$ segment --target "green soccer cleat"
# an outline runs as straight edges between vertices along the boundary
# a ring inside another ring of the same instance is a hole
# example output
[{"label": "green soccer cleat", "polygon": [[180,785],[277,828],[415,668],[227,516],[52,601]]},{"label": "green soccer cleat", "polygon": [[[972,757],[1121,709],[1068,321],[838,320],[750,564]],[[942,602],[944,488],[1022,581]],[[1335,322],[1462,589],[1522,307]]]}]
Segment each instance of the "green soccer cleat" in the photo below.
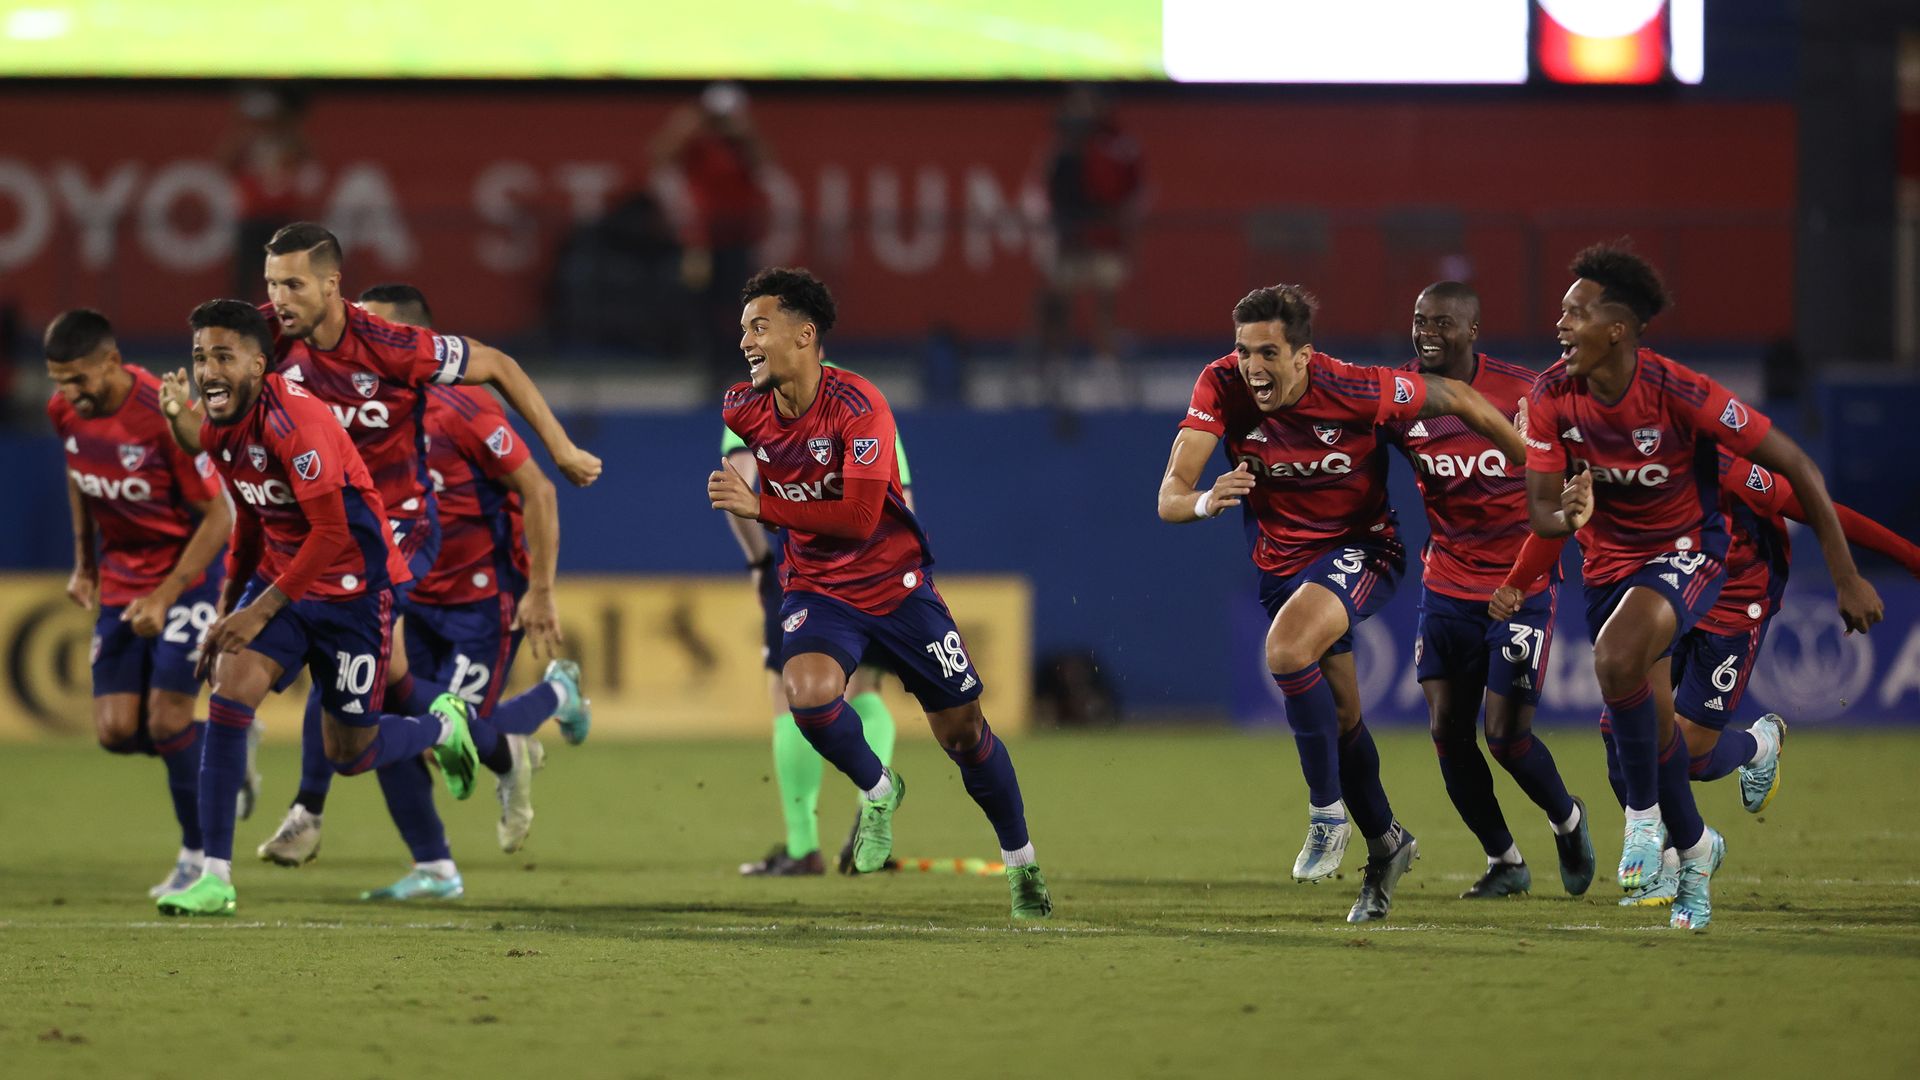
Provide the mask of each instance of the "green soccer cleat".
[{"label": "green soccer cleat", "polygon": [[591,724],[590,702],[584,694],[581,684],[581,672],[579,664],[573,660],[558,659],[551,661],[544,675],[544,681],[558,683],[567,691],[567,702],[560,709],[555,718],[565,740],[571,745],[579,745],[587,739]]},{"label": "green soccer cleat", "polygon": [[1015,919],[1044,919],[1050,917],[1053,907],[1049,891],[1037,863],[1019,867],[1007,867],[1005,871],[1011,895],[1011,917]]},{"label": "green soccer cleat", "polygon": [[237,904],[237,894],[232,885],[211,873],[203,873],[193,884],[182,890],[162,895],[156,902],[160,914],[168,916],[193,916],[230,917],[234,915]]},{"label": "green soccer cleat", "polygon": [[406,901],[420,899],[451,900],[460,898],[464,892],[463,880],[457,872],[449,877],[444,877],[420,867],[415,867],[406,875],[390,886],[363,892],[360,898],[364,901]]},{"label": "green soccer cleat", "polygon": [[1755,722],[1749,730],[1755,735],[1763,750],[1762,761],[1757,765],[1743,765],[1738,770],[1738,779],[1744,808],[1750,813],[1757,814],[1765,810],[1778,791],[1780,779],[1780,766],[1787,725],[1783,717],[1769,713]]},{"label": "green soccer cleat", "polygon": [[891,769],[886,769],[883,774],[891,780],[892,790],[886,798],[863,801],[853,854],[853,866],[855,873],[870,873],[884,869],[892,851],[892,816],[904,800],[905,791],[903,779]]},{"label": "green soccer cleat", "polygon": [[1530,870],[1524,862],[1516,864],[1502,862],[1490,864],[1484,874],[1460,895],[1462,899],[1490,899],[1529,894],[1531,886]]},{"label": "green soccer cleat", "polygon": [[447,722],[449,730],[444,741],[434,747],[432,753],[442,772],[447,787],[454,800],[465,800],[471,796],[479,763],[469,726],[470,707],[464,700],[451,693],[442,693],[430,705],[430,713]]}]

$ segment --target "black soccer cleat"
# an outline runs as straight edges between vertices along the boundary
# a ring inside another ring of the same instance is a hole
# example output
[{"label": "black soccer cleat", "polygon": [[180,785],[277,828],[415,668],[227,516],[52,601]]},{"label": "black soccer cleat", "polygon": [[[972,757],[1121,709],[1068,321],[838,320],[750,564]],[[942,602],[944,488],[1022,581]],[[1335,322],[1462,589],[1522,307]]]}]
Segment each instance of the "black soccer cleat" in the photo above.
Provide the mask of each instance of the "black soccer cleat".
[{"label": "black soccer cleat", "polygon": [[1490,899],[1530,893],[1531,881],[1530,871],[1524,862],[1516,864],[1502,862],[1489,865],[1485,873],[1465,891],[1460,896],[1464,899]]},{"label": "black soccer cleat", "polygon": [[817,849],[797,859],[788,855],[785,843],[779,843],[760,861],[741,864],[739,870],[742,876],[819,876],[825,873],[824,860]]},{"label": "black soccer cleat", "polygon": [[1380,858],[1369,857],[1363,870],[1360,894],[1346,918],[1349,923],[1358,924],[1385,920],[1390,910],[1394,888],[1401,877],[1405,875],[1418,855],[1417,843],[1413,835],[1396,822],[1393,828],[1400,833],[1400,842],[1389,855]]},{"label": "black soccer cleat", "polygon": [[1569,896],[1581,896],[1588,890],[1596,874],[1597,861],[1591,839],[1587,807],[1576,795],[1573,800],[1580,813],[1580,820],[1573,832],[1565,835],[1555,834],[1555,841],[1563,884]]}]

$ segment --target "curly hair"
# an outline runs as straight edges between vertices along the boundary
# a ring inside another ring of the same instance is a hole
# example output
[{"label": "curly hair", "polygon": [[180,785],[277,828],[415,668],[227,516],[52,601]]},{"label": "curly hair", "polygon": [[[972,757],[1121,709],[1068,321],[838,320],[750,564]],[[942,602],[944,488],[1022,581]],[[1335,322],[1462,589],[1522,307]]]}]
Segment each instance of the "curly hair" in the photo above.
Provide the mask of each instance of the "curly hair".
[{"label": "curly hair", "polygon": [[822,335],[834,328],[837,311],[835,302],[826,285],[805,268],[767,268],[754,275],[742,289],[740,302],[744,305],[761,296],[773,296],[783,310],[800,315],[813,324]]},{"label": "curly hair", "polygon": [[208,300],[199,305],[189,315],[189,327],[193,330],[216,328],[232,330],[251,340],[268,359],[270,369],[274,355],[274,340],[272,332],[264,317],[252,303],[231,299]]},{"label": "curly hair", "polygon": [[1651,264],[1631,250],[1630,241],[1623,239],[1617,242],[1595,244],[1579,252],[1570,265],[1570,271],[1578,278],[1590,280],[1601,286],[1603,302],[1618,304],[1628,308],[1643,327],[1671,304],[1670,297],[1662,280]]},{"label": "curly hair", "polygon": [[1301,286],[1281,284],[1276,286],[1256,289],[1237,303],[1232,311],[1235,326],[1253,323],[1279,321],[1283,324],[1284,339],[1295,350],[1312,341],[1312,320],[1318,306],[1318,300]]}]

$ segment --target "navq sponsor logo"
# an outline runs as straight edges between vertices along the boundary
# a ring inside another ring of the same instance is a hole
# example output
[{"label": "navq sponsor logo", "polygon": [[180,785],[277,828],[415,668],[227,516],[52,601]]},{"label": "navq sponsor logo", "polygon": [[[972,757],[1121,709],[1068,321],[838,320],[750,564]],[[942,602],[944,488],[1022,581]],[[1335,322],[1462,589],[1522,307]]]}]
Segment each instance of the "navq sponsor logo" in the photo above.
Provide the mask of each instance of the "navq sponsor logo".
[{"label": "navq sponsor logo", "polygon": [[115,480],[69,469],[70,477],[83,495],[95,498],[135,502],[146,501],[152,498],[152,489],[148,481],[138,476]]},{"label": "navq sponsor logo", "polygon": [[328,403],[336,418],[343,428],[351,430],[357,422],[362,427],[372,429],[386,429],[390,427],[390,411],[384,403],[377,401],[370,401],[358,406]]},{"label": "navq sponsor logo", "polygon": [[763,481],[763,489],[789,501],[796,502],[817,501],[830,498],[835,499],[841,498],[843,494],[840,473],[828,473],[822,480],[813,482],[782,483],[775,481]]},{"label": "navq sponsor logo", "polygon": [[1492,477],[1506,477],[1508,469],[1508,463],[1503,453],[1496,448],[1490,448],[1477,455],[1435,454],[1419,453],[1414,456],[1420,472],[1439,477],[1457,477],[1468,478],[1480,475]]},{"label": "navq sponsor logo", "polygon": [[1670,467],[1658,463],[1628,468],[1617,468],[1595,465],[1584,460],[1577,460],[1575,469],[1583,467],[1589,470],[1595,483],[1607,483],[1628,486],[1658,487],[1666,483],[1671,475]]},{"label": "navq sponsor logo", "polygon": [[269,479],[260,484],[235,478],[232,482],[234,488],[245,502],[255,506],[293,504],[296,500],[287,483],[277,479]]},{"label": "navq sponsor logo", "polygon": [[1316,460],[1297,462],[1280,461],[1271,463],[1267,469],[1269,475],[1276,478],[1299,477],[1311,477],[1317,475],[1343,475],[1351,472],[1352,459],[1348,454],[1335,452]]}]

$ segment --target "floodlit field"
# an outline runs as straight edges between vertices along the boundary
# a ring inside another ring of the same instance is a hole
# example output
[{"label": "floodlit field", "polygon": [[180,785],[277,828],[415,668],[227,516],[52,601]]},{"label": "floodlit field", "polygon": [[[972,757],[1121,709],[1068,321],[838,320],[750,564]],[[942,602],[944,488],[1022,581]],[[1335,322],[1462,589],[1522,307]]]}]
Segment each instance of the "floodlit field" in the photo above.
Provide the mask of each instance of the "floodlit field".
[{"label": "floodlit field", "polygon": [[[750,743],[554,746],[538,785],[539,819],[528,851],[506,858],[493,846],[490,790],[448,813],[469,896],[454,904],[373,907],[354,898],[405,869],[370,777],[337,784],[320,861],[295,871],[250,860],[291,790],[292,749],[268,747],[270,801],[240,832],[239,919],[162,922],[143,892],[166,868],[173,845],[160,766],[71,745],[5,746],[0,759],[0,1073],[22,1076],[854,1076],[1585,1076],[1710,1071],[1735,1076],[1913,1076],[1920,1063],[1920,791],[1911,782],[1920,734],[1794,731],[1781,796],[1762,820],[1743,814],[1730,780],[1702,793],[1708,814],[1730,841],[1710,933],[1667,932],[1664,913],[1619,909],[1605,876],[1582,901],[1561,896],[1545,826],[1504,778],[1500,790],[1539,887],[1534,898],[1477,904],[1452,899],[1480,869],[1480,853],[1446,801],[1424,732],[1382,736],[1388,788],[1424,851],[1386,927],[1358,930],[1341,922],[1357,883],[1357,846],[1342,881],[1310,888],[1284,880],[1302,831],[1302,789],[1288,740],[1218,733],[1027,737],[1012,746],[1058,917],[1040,928],[1011,927],[1001,879],[918,873],[865,879],[741,880],[733,869],[780,836],[765,746]],[[938,750],[921,740],[903,744],[898,764],[913,785],[896,830],[903,856],[991,855],[992,837]],[[1571,785],[1594,806],[1603,869],[1618,855],[1618,830],[1591,730],[1549,733]],[[837,846],[852,796],[833,787],[822,832]]]}]

